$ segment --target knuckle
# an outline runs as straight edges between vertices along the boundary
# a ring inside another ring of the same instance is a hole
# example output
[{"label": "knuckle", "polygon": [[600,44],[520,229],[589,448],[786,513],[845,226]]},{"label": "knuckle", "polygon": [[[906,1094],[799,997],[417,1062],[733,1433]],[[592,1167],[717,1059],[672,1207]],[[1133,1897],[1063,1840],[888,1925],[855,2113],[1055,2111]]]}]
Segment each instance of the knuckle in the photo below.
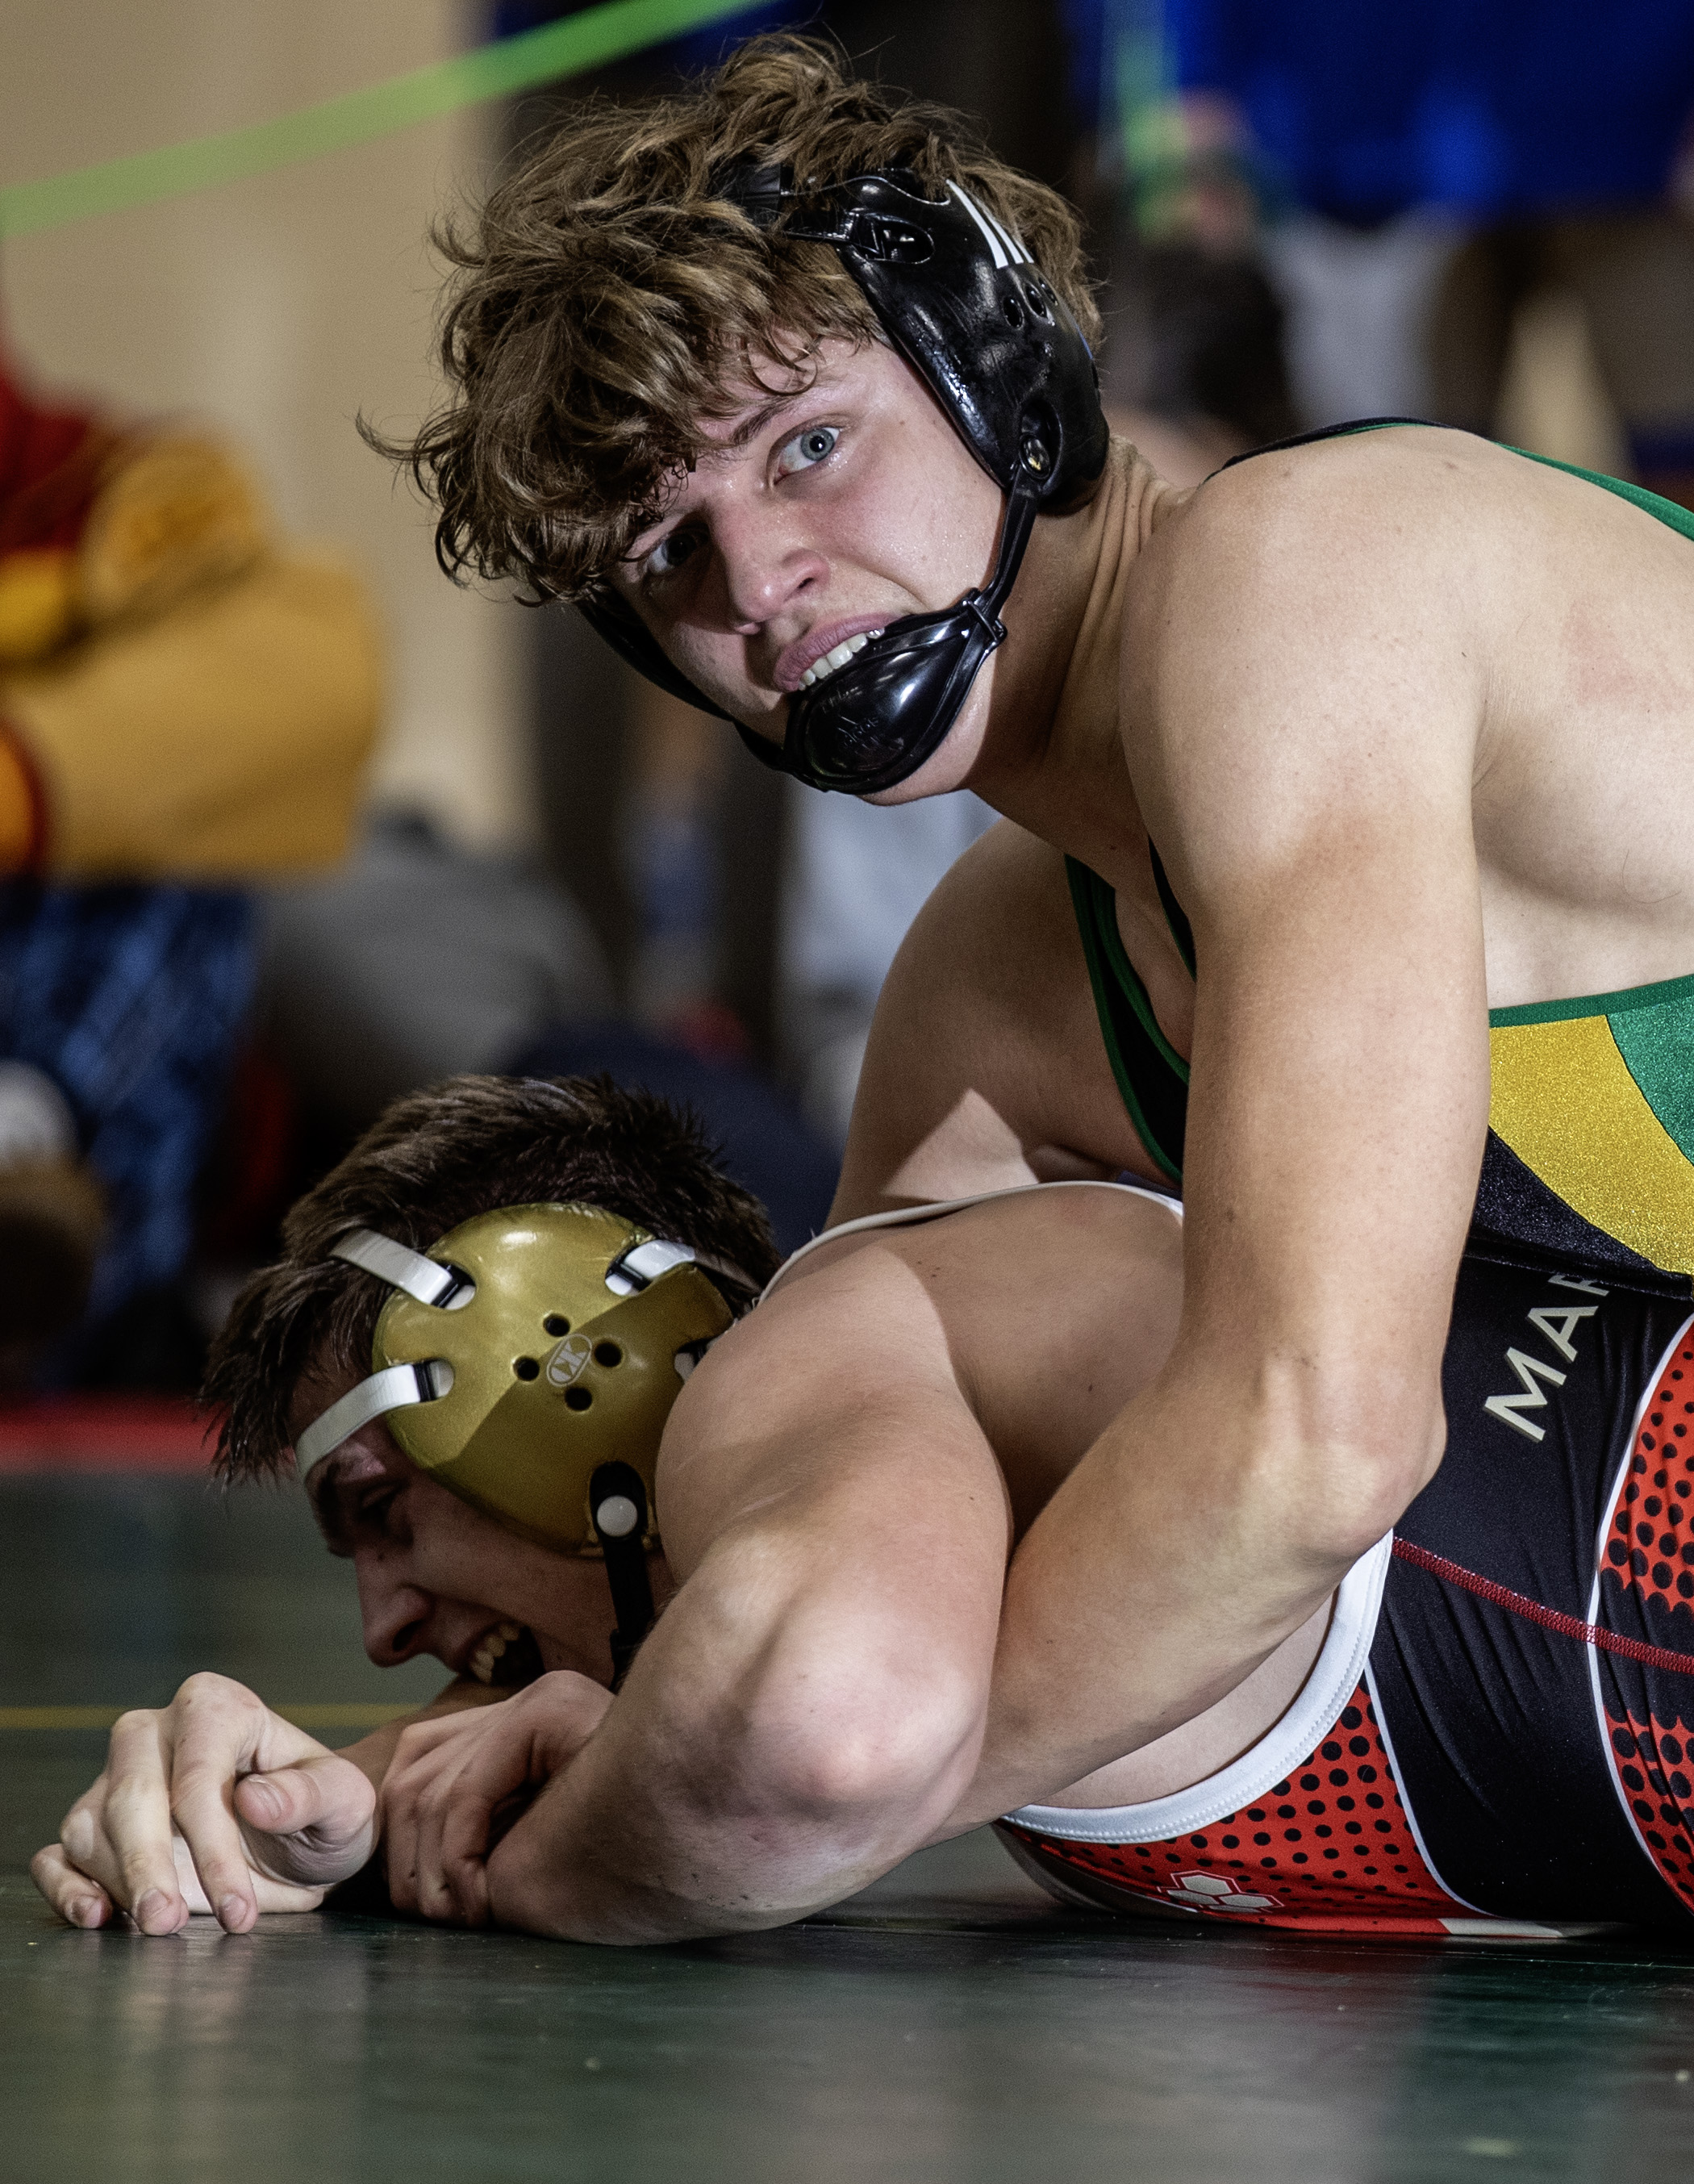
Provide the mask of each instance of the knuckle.
[{"label": "knuckle", "polygon": [[174,1703],[187,1711],[199,1709],[231,1701],[242,1707],[258,1703],[254,1695],[234,1680],[214,1671],[204,1670],[193,1673],[179,1688]]},{"label": "knuckle", "polygon": [[60,1831],[59,1843],[64,1854],[73,1862],[80,1862],[92,1856],[96,1847],[98,1831],[93,1814],[85,1805],[78,1804],[65,1818]]},{"label": "knuckle", "polygon": [[126,1820],[137,1811],[158,1799],[162,1786],[159,1780],[128,1770],[114,1773],[109,1780],[103,1802],[107,1816]]}]

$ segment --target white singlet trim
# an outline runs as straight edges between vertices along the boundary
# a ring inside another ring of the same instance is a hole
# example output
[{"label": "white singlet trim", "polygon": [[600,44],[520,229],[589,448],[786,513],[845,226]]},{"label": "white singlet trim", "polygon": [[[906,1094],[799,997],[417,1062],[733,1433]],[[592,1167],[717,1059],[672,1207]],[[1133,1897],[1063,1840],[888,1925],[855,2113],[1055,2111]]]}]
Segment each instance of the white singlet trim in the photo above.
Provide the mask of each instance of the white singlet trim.
[{"label": "white singlet trim", "polygon": [[1007,1819],[1034,1832],[1063,1840],[1111,1844],[1162,1842],[1206,1827],[1261,1798],[1314,1750],[1334,1724],[1361,1680],[1375,1632],[1393,1544],[1390,1532],[1352,1566],[1338,1588],[1330,1626],[1318,1658],[1291,1706],[1261,1741],[1240,1758],[1190,1788],[1159,1799],[1117,1808],[1078,1808],[1029,1805],[1006,1815]]},{"label": "white singlet trim", "polygon": [[850,1236],[879,1228],[917,1225],[990,1201],[1040,1190],[1096,1188],[1117,1190],[1150,1201],[1163,1207],[1180,1223],[1183,1218],[1182,1202],[1166,1193],[1150,1187],[1106,1178],[1068,1178],[1004,1188],[945,1201],[928,1203],[855,1218],[819,1233],[788,1257],[768,1282],[759,1300],[762,1303],[792,1269],[812,1251]]}]

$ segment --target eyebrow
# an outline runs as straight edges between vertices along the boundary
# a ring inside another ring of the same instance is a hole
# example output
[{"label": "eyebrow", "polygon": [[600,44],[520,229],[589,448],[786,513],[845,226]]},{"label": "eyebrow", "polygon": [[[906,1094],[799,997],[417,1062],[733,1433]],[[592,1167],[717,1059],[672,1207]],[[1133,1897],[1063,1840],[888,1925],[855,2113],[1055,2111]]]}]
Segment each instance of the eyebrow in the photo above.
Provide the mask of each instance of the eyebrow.
[{"label": "eyebrow", "polygon": [[786,394],[772,395],[757,407],[737,426],[726,441],[717,444],[725,448],[738,451],[744,448],[782,413],[806,399],[816,389],[814,385]]},{"label": "eyebrow", "polygon": [[[741,452],[785,410],[795,407],[817,391],[815,384],[788,394],[772,395],[750,412],[725,440],[711,443],[703,454]],[[643,529],[619,558],[620,566],[634,567],[657,543],[671,519],[667,510]],[[693,459],[686,465],[691,474],[695,467]]]}]

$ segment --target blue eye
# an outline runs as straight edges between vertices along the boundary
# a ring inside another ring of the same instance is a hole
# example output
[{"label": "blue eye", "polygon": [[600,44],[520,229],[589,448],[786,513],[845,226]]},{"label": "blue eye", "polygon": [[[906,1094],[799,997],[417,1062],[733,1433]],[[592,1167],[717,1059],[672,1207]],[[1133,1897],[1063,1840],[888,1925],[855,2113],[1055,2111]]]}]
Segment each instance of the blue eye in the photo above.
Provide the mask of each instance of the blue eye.
[{"label": "blue eye", "polygon": [[785,474],[815,466],[827,459],[838,444],[840,435],[838,428],[814,425],[796,436],[783,448],[778,462],[779,473]]}]

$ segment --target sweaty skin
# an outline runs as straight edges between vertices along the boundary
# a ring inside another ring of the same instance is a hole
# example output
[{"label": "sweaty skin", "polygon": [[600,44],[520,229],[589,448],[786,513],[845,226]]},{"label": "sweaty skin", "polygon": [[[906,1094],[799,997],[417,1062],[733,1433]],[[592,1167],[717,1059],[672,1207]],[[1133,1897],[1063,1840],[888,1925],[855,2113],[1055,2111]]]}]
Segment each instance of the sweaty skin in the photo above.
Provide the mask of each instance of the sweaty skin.
[{"label": "sweaty skin", "polygon": [[[1117,1190],[1019,1193],[917,1228],[845,1239],[812,1253],[694,1375],[667,1430],[659,1488],[678,1590],[616,1702],[590,1672],[606,1618],[598,1570],[516,1542],[411,1467],[376,1426],[314,1473],[315,1499],[330,1543],[355,1559],[370,1652],[382,1662],[429,1650],[460,1668],[495,1618],[527,1617],[553,1670],[509,1703],[391,1732],[382,1808],[389,1890],[401,1908],[611,1941],[773,1924],[855,1887],[922,1842],[969,1825],[1000,1790],[977,1778],[1007,1551],[1169,1347],[1179,1301],[1179,1228],[1169,1208]],[[371,1850],[371,1793],[365,1774],[283,1725],[227,1679],[198,1677],[164,1713],[128,1717],[123,1752],[36,1864],[43,1892],[76,1924],[160,1897],[139,1923],[167,1932],[209,1898],[236,1931],[265,1908],[304,1908],[302,1897],[272,1897],[271,1878],[324,1883],[357,1869]],[[1051,1753],[1025,1752],[1029,1795],[1107,1804],[1183,1787],[1254,1743],[1296,1692],[1323,1634],[1321,1616],[1208,1714],[1089,1780],[1067,1786]],[[551,1785],[489,1857],[502,1805]],[[92,1868],[73,1854],[73,1837],[96,1825],[114,1851]],[[185,1885],[156,1869],[176,1812]],[[142,1740],[169,1763],[149,1774],[132,1759]],[[312,1791],[314,1833],[291,1826]],[[326,1385],[294,1407],[312,1416]]]},{"label": "sweaty skin", "polygon": [[[1105,1431],[1020,1544],[1008,1580],[986,1760],[1061,1724],[1078,1775],[1196,1709],[1305,1620],[1431,1475],[1444,1444],[1439,1365],[1486,1129],[1489,1008],[1612,990],[1694,972],[1694,562],[1687,541],[1613,495],[1463,434],[1403,428],[1266,454],[1179,493],[1119,443],[1089,508],[1039,523],[995,654],[952,735],[894,799],[968,784],[1016,825],[971,852],[911,935],[876,1026],[835,1216],[1057,1173],[1151,1173],[1112,1088],[1063,886],[1062,853],[1077,855],[1116,889],[1121,934],[1169,1041],[1192,1065],[1184,1184],[1189,1214],[1184,1323],[1167,1366]],[[817,383],[774,418],[734,418],[619,581],[668,655],[737,719],[775,735],[795,667],[845,626],[953,598],[988,563],[993,538],[913,568],[900,539],[909,512],[978,509],[984,478],[906,365],[876,346],[825,357]],[[1146,850],[1150,833],[1194,927],[1201,977],[1190,985],[1164,925]]]}]

